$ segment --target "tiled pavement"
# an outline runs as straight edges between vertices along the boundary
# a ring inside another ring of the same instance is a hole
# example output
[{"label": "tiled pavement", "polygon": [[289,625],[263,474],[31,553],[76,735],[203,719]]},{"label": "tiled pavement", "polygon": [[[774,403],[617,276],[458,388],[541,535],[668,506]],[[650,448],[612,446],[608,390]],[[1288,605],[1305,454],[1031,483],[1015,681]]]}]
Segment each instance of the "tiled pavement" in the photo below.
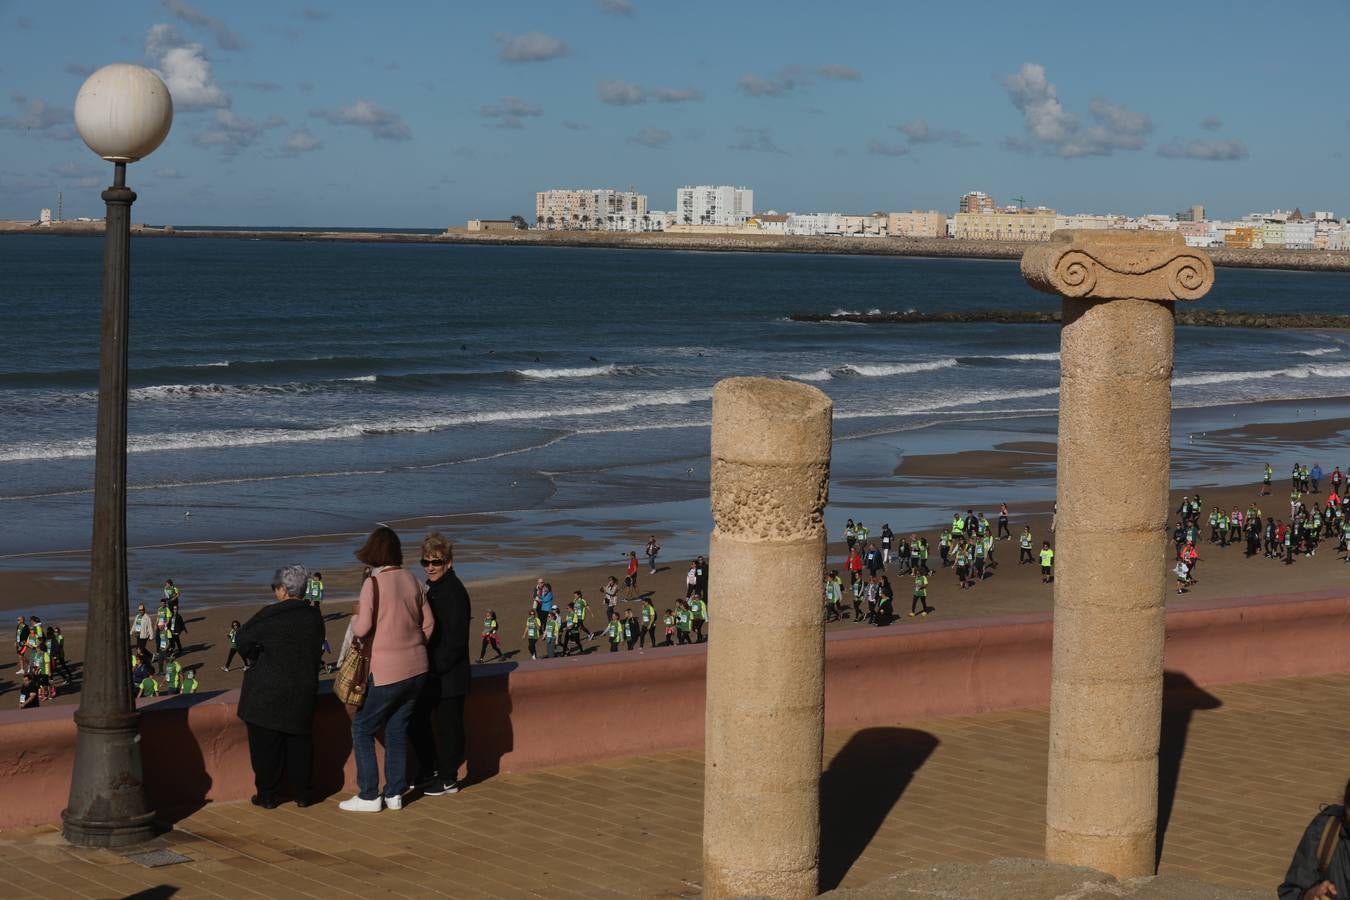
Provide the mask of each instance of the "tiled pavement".
[{"label": "tiled pavement", "polygon": [[[109,851],[79,851],[64,847],[55,828],[0,833],[0,864],[7,873],[38,872],[36,879],[0,879],[0,897],[117,897],[151,890],[146,896],[254,898],[258,897],[679,897],[699,894],[702,753],[690,751],[497,777],[456,795],[412,801],[400,813],[342,814],[335,798],[303,812],[288,804],[269,813],[245,803],[212,804],[187,817],[164,841],[192,861],[152,870]],[[919,722],[828,735],[823,788],[825,886],[859,885],[920,864],[1041,855],[1048,714],[1035,710]],[[1337,801],[1350,769],[1350,724],[1342,717],[1350,674],[1172,692],[1165,725],[1163,781],[1177,783],[1165,838],[1161,871],[1274,892],[1301,831],[1321,803]]]}]

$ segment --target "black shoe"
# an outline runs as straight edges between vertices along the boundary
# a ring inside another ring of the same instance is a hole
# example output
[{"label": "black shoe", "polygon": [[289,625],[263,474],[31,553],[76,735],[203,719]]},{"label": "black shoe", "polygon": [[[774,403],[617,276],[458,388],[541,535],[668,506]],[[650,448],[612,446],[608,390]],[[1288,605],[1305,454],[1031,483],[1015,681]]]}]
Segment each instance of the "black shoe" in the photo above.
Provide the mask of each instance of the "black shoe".
[{"label": "black shoe", "polygon": [[421,789],[424,796],[432,797],[456,793],[460,792],[460,787],[456,781],[446,782],[435,781]]},{"label": "black shoe", "polygon": [[278,802],[273,798],[265,798],[255,794],[250,798],[250,802],[254,805],[269,810],[274,809],[278,806]]},{"label": "black shoe", "polygon": [[316,801],[309,799],[297,799],[295,802],[296,807],[302,809],[307,808],[316,804]]}]

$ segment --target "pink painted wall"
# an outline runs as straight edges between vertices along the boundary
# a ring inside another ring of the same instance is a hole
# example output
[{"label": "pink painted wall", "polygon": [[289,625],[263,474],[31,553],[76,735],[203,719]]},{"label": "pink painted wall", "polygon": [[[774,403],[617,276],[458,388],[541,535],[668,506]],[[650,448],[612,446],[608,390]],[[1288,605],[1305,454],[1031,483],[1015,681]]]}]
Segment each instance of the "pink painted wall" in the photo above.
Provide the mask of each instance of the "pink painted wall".
[{"label": "pink painted wall", "polygon": [[[543,767],[702,746],[704,719],[704,647],[662,649],[637,660],[630,653],[478,668],[467,708],[470,780]],[[855,728],[1048,704],[1051,619],[1047,613],[960,622],[909,622],[887,629],[862,628],[831,633],[827,641],[826,725],[830,728]],[[1200,686],[1337,672],[1350,668],[1350,597],[1340,591],[1187,605],[1168,612],[1167,667]],[[170,820],[208,801],[245,799],[253,792],[245,729],[235,715],[236,691],[191,698],[168,698],[143,705],[142,730],[147,793],[152,805]],[[0,711],[0,828],[58,821],[68,793],[74,746],[73,706]],[[316,786],[328,792],[353,788],[348,710],[325,695],[316,720]]]}]

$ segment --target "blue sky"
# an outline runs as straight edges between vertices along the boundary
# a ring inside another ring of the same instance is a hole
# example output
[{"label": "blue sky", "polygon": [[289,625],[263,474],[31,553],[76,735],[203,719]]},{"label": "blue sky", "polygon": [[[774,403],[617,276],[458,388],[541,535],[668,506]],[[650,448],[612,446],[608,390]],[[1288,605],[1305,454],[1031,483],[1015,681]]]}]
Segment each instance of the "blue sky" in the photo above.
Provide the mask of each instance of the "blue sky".
[{"label": "blue sky", "polygon": [[131,167],[129,181],[140,195],[133,218],[154,223],[443,227],[473,217],[532,216],[534,191],[550,187],[629,187],[648,192],[653,209],[670,209],[681,183],[731,183],[752,186],[758,209],[859,212],[916,208],[952,211],[960,194],[972,189],[1072,212],[1169,212],[1203,202],[1214,216],[1298,205],[1350,215],[1350,96],[1344,66],[1350,4],[1191,3],[1062,4],[643,0],[564,0],[504,3],[163,0],[118,3],[0,0],[0,218],[30,218],[64,191],[66,216],[99,215],[106,168],[73,134],[69,110],[86,72],[110,62],[139,62],[165,73],[176,101],[174,129],[158,152]]}]

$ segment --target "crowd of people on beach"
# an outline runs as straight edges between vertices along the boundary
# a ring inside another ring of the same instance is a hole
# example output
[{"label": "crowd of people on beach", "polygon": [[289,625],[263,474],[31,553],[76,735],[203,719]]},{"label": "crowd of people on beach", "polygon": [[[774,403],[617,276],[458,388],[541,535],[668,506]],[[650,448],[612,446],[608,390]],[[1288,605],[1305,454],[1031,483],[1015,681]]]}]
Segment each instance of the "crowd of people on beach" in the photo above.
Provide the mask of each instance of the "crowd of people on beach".
[{"label": "crowd of people on beach", "polygon": [[[824,614],[826,623],[845,621],[880,626],[890,625],[900,617],[895,606],[895,592],[887,568],[894,562],[897,577],[912,580],[913,587],[908,617],[925,617],[936,611],[928,602],[930,580],[942,570],[952,569],[959,590],[970,590],[987,580],[1001,564],[995,558],[997,542],[1012,540],[1008,505],[1002,503],[994,526],[983,512],[953,513],[951,523],[937,535],[938,571],[930,567],[930,540],[916,533],[897,535],[886,522],[874,539],[868,526],[849,517],[842,532],[847,555],[843,567],[848,579],[847,590],[840,569],[830,569],[824,573]],[[1053,582],[1054,549],[1044,540],[1033,556],[1034,538],[1028,524],[1018,537],[1019,565],[1040,563],[1042,583]]]},{"label": "crowd of people on beach", "polygon": [[[45,624],[39,615],[17,617],[15,636],[15,652],[17,660],[15,675],[20,676],[18,703],[20,708],[34,708],[44,701],[55,699],[59,689],[73,684],[75,679],[66,659],[63,635],[59,626]],[[54,675],[61,678],[60,686],[53,681]]]}]

